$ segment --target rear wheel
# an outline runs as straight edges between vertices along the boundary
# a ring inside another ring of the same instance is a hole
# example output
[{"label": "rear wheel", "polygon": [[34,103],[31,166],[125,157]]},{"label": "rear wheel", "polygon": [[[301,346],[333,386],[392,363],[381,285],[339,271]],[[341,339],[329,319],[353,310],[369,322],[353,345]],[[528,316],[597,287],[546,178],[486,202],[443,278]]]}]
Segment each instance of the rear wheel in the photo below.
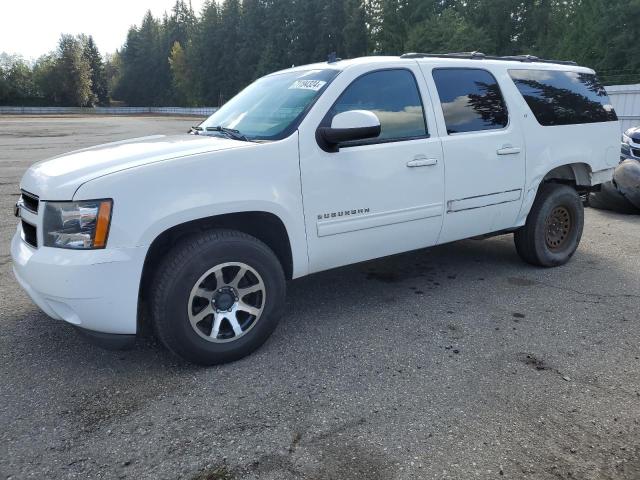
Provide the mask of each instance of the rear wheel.
[{"label": "rear wheel", "polygon": [[154,283],[150,288],[154,327],[158,337],[167,348],[179,356],[194,363],[209,365],[237,360],[257,349],[269,336],[276,326],[284,303],[285,281],[283,270],[275,254],[264,244],[255,238],[240,232],[225,230],[216,230],[185,239],[168,254],[155,277]]},{"label": "rear wheel", "polygon": [[548,183],[540,186],[535,200],[524,226],[514,233],[514,239],[517,252],[524,261],[537,266],[550,267],[561,265],[567,262],[575,252],[581,239],[584,222],[584,211],[581,199],[575,189],[565,185]]}]

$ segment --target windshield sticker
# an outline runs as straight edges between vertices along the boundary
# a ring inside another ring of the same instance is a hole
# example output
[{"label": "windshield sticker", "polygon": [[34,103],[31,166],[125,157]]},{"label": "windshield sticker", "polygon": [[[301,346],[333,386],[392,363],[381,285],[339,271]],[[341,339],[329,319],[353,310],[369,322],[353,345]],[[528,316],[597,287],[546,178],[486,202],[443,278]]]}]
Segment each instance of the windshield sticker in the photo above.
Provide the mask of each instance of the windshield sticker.
[{"label": "windshield sticker", "polygon": [[296,80],[288,89],[296,89],[319,91],[326,83],[326,81],[316,80]]}]

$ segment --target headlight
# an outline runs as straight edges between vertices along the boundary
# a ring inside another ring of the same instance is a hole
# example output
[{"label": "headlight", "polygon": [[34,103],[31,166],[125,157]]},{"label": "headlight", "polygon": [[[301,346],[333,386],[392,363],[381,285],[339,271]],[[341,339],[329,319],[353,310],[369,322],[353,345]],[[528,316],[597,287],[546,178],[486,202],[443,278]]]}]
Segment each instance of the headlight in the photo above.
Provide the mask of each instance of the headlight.
[{"label": "headlight", "polygon": [[106,246],[110,223],[113,202],[111,199],[103,200],[71,202],[46,202],[44,217],[44,246],[73,249],[98,249]]},{"label": "headlight", "polygon": [[627,144],[629,144],[631,142],[631,138],[625,133],[623,133],[622,136],[622,143]]}]

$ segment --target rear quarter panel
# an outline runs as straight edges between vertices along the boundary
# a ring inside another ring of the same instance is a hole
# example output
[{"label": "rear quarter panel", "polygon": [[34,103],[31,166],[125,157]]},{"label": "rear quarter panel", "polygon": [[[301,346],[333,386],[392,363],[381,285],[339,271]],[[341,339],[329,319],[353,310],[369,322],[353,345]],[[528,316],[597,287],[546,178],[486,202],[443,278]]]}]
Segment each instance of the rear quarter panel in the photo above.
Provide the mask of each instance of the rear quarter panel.
[{"label": "rear quarter panel", "polygon": [[587,164],[592,172],[614,168],[619,161],[620,139],[620,129],[618,121],[596,123],[556,126],[541,126],[518,91],[514,88],[514,96],[519,105],[522,118],[522,124],[525,132],[526,162],[526,178],[524,192],[524,200],[518,220],[518,225],[524,224],[527,215],[533,203],[539,185],[546,174],[559,166],[578,163]]}]

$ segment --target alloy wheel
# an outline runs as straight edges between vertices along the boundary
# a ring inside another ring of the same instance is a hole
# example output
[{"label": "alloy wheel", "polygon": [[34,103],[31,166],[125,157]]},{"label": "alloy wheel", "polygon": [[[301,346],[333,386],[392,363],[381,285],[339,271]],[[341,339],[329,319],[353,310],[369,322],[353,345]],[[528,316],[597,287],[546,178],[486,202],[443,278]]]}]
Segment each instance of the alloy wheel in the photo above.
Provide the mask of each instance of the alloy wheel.
[{"label": "alloy wheel", "polygon": [[195,332],[201,337],[211,342],[220,343],[235,341],[248,333],[260,319],[265,305],[266,295],[266,290],[264,282],[258,272],[250,266],[241,262],[228,262],[212,267],[200,277],[191,290],[188,302],[188,314],[190,323]]}]

